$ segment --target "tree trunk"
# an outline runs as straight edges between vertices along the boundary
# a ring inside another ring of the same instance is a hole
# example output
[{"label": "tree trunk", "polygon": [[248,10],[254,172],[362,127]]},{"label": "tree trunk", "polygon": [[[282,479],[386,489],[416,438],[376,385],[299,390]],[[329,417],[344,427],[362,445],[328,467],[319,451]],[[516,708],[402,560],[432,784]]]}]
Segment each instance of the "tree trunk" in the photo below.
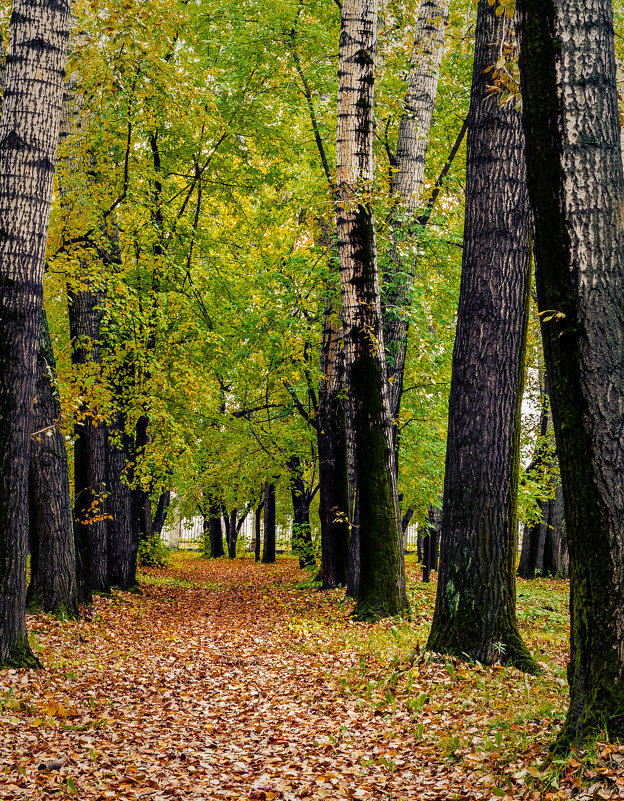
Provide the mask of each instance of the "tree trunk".
[{"label": "tree trunk", "polygon": [[63,0],[49,3],[14,0],[10,26],[10,47],[5,74],[5,89],[0,131],[0,665],[23,667],[39,665],[29,646],[25,621],[26,565],[28,529],[28,484],[35,372],[41,311],[44,261],[58,137],[69,26],[69,4]]},{"label": "tree trunk", "polygon": [[551,532],[552,564],[552,576],[559,579],[565,579],[569,578],[569,554],[565,520],[565,512],[563,492],[561,481],[559,480],[556,485],[555,492],[555,498],[549,502],[549,510],[548,519]]},{"label": "tree trunk", "polygon": [[375,619],[408,611],[400,528],[397,489],[386,382],[374,221],[372,205],[373,159],[372,153],[374,61],[376,42],[377,0],[346,0],[343,4],[339,56],[338,126],[337,135],[337,225],[342,295],[349,411],[355,446],[356,494],[359,510],[360,578],[355,617],[362,619]]},{"label": "tree trunk", "polygon": [[264,507],[264,535],[262,561],[263,564],[274,563],[276,560],[276,509],[275,486],[273,483],[265,482]]},{"label": "tree trunk", "polygon": [[515,575],[517,544],[516,517],[519,456],[520,415],[529,293],[529,225],[521,120],[512,103],[499,106],[497,93],[488,93],[486,86],[492,80],[486,69],[496,63],[510,30],[510,21],[486,0],[480,0],[477,15],[476,42],[467,148],[466,208],[462,273],[449,405],[449,421],[443,501],[441,548],[436,605],[427,649],[472,658],[484,664],[505,663],[530,671],[538,670],[521,638],[517,625]]},{"label": "tree trunk", "polygon": [[160,537],[165,521],[166,521],[167,511],[171,501],[171,491],[165,491],[160,494],[156,511],[153,518],[152,529],[155,537]]},{"label": "tree trunk", "polygon": [[[106,425],[98,415],[98,411],[89,407],[88,401],[82,401],[75,428],[74,461],[74,515],[77,538],[85,558],[88,590],[106,592],[110,591],[110,582],[108,572],[108,511],[106,507]],[[68,290],[69,326],[72,343],[72,364],[91,370],[90,365],[101,363],[100,330],[103,313],[104,294],[92,288],[92,282],[84,275],[84,282],[90,288],[77,291]]]},{"label": "tree trunk", "polygon": [[[443,48],[445,26],[449,8],[449,0],[423,0],[419,6],[405,106],[399,129],[394,167],[396,171],[392,188],[397,204],[391,219],[392,246],[389,263],[384,273],[384,285],[382,301],[385,355],[391,420],[396,420],[399,414],[403,385],[410,309],[413,295],[416,261],[413,255],[414,243],[420,228],[417,217],[424,180],[425,160],[438,83],[439,71]],[[392,425],[394,449],[398,451],[397,426]]]},{"label": "tree trunk", "polygon": [[441,509],[430,504],[428,511],[428,519],[429,533],[432,538],[432,557],[431,570],[438,571],[441,525]]},{"label": "tree trunk", "polygon": [[226,534],[226,540],[229,559],[234,559],[236,556],[236,546],[238,534],[237,523],[237,509],[233,510],[228,514],[224,507],[223,516],[225,522]]},{"label": "tree trunk", "polygon": [[261,515],[263,514],[264,506],[264,499],[259,504],[255,511],[254,520],[255,537],[254,550],[254,558],[256,563],[260,562],[261,546],[261,538],[262,534],[261,529]]},{"label": "tree trunk", "polygon": [[56,366],[45,311],[42,311],[36,379],[30,464],[29,499],[30,581],[27,592],[26,606],[30,612],[50,612],[62,619],[79,617],[76,584],[76,558],[67,456],[64,437],[58,427],[61,410],[57,385]]},{"label": "tree trunk", "polygon": [[128,438],[124,431],[123,415],[117,414],[116,424],[107,431],[107,448],[106,483],[108,496],[107,505],[110,516],[108,523],[108,560],[109,578],[111,585],[127,590],[137,586],[136,572],[137,564],[138,541],[133,523],[133,515],[132,492],[128,484],[127,468],[129,459],[129,447]]},{"label": "tree trunk", "polygon": [[321,529],[321,569],[323,589],[329,589],[346,583],[348,574],[349,530],[349,493],[347,467],[346,417],[344,397],[344,360],[341,346],[342,338],[342,324],[334,307],[330,305],[325,311],[323,321],[323,337],[321,353],[321,379],[319,389],[317,440],[319,464],[319,514]]},{"label": "tree trunk", "polygon": [[[554,481],[553,491],[554,497],[539,502],[540,515],[539,520],[525,526],[522,543],[521,555],[518,567],[518,576],[525,579],[532,579],[537,576],[563,578],[569,578],[569,560],[566,535],[563,496],[560,478],[556,477]],[[550,464],[550,470],[554,469],[554,465]]]},{"label": "tree trunk", "polygon": [[299,457],[293,456],[288,461],[287,465],[291,475],[291,495],[293,507],[293,551],[298,555],[300,568],[315,565],[312,541],[312,534],[310,524],[310,494],[306,490],[303,478],[303,472]]},{"label": "tree trunk", "polygon": [[[541,512],[540,519],[535,523],[525,525],[522,542],[521,553],[518,568],[518,576],[525,579],[533,579],[538,565],[538,558],[541,524],[545,504],[540,503]],[[542,479],[548,452],[547,440],[549,425],[549,405],[546,393],[546,387],[540,375],[541,401],[540,422],[539,433],[535,450],[531,462],[527,468],[525,475],[527,479],[537,473]]]},{"label": "tree trunk", "polygon": [[211,558],[219,558],[225,555],[223,544],[223,535],[221,521],[221,516],[218,509],[216,507],[212,507],[208,525],[209,526],[209,530],[211,553]]},{"label": "tree trunk", "polygon": [[142,485],[137,485],[135,480],[137,463],[144,454],[149,440],[148,432],[149,420],[148,415],[141,415],[137,421],[131,457],[131,483],[134,485],[132,489],[133,509],[133,525],[136,537],[139,542],[144,542],[150,545],[154,545],[154,534],[152,526],[152,516],[150,494]]},{"label": "tree trunk", "polygon": [[571,581],[571,655],[568,670],[571,703],[556,745],[562,749],[600,734],[612,741],[624,737],[624,442],[624,332],[621,299],[624,294],[624,199],[611,2],[604,0],[523,0],[521,68],[531,203],[535,221],[536,280],[549,389],[565,505]]}]

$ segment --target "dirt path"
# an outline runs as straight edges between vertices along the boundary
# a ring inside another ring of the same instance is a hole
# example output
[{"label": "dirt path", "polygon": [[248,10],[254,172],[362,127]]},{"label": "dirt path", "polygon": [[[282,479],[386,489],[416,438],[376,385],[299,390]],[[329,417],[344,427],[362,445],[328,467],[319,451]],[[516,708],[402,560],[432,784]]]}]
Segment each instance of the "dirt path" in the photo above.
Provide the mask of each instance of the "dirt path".
[{"label": "dirt path", "polygon": [[[35,617],[29,623],[41,648],[45,671],[0,672],[0,800],[65,798],[163,801],[173,799],[386,799],[501,798],[481,758],[451,759],[440,753],[439,741],[456,736],[457,718],[444,713],[444,695],[434,711],[423,702],[417,713],[401,705],[375,703],[375,693],[366,701],[347,688],[345,679],[367,665],[356,649],[331,645],[332,619],[349,629],[345,610],[338,609],[338,594],[304,593],[295,587],[305,577],[291,561],[260,567],[250,562],[194,561],[150,575],[141,595],[122,594],[97,599],[88,619],[72,625]],[[455,682],[445,666],[433,664],[421,670],[423,691]],[[64,763],[60,769],[39,768],[54,759]],[[525,796],[521,783],[517,790],[507,798]]]}]

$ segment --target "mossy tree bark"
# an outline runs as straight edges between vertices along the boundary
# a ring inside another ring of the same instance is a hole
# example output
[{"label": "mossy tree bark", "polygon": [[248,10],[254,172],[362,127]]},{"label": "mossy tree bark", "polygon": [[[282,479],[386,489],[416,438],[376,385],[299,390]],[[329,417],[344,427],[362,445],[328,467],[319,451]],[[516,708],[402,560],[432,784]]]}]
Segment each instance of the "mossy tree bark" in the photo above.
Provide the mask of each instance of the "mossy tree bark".
[{"label": "mossy tree bark", "polygon": [[431,650],[467,656],[485,664],[506,663],[534,672],[537,668],[521,638],[516,622],[515,577],[517,537],[516,512],[521,401],[524,370],[524,348],[530,284],[529,225],[521,119],[510,102],[500,107],[497,94],[486,90],[491,78],[484,70],[496,62],[504,45],[513,34],[513,24],[485,0],[480,0],[477,15],[476,42],[467,148],[466,208],[462,272],[449,406],[449,421],[442,519],[441,545],[436,606],[427,647]]},{"label": "mossy tree bark", "polygon": [[29,507],[30,579],[27,592],[27,608],[32,612],[50,612],[61,618],[78,618],[78,609],[76,582],[76,558],[67,456],[64,437],[58,427],[61,409],[57,386],[56,365],[45,311],[42,310],[32,424],[33,428],[29,475]]},{"label": "mossy tree bark", "polygon": [[26,565],[28,526],[28,484],[35,372],[41,311],[44,261],[58,139],[70,15],[69,3],[63,0],[52,3],[41,0],[14,0],[10,25],[10,46],[6,61],[5,89],[0,126],[0,665],[37,666],[38,662],[29,648],[25,621]]},{"label": "mossy tree bark", "polygon": [[359,510],[360,580],[355,616],[364,620],[399,614],[408,611],[400,530],[396,477],[387,391],[372,197],[373,171],[373,96],[377,14],[377,0],[345,0],[342,6],[339,64],[336,203],[349,410],[355,453],[355,489]]},{"label": "mossy tree bark", "polygon": [[610,740],[624,737],[624,437],[624,331],[621,299],[624,293],[624,183],[622,172],[612,9],[609,0],[522,0],[521,7],[522,48],[520,61],[527,146],[529,188],[535,223],[536,279],[546,366],[565,505],[571,581],[571,655],[568,670],[570,706],[556,746],[563,749],[606,732]]}]

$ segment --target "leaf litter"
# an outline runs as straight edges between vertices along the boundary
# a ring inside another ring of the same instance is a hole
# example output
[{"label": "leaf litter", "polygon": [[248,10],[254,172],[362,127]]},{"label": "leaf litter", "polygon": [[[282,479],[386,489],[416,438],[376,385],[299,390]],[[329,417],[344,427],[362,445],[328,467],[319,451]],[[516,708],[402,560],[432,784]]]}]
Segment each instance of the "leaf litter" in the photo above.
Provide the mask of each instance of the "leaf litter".
[{"label": "leaf litter", "polygon": [[566,583],[549,581],[519,582],[519,621],[528,644],[541,662],[543,675],[530,678],[513,669],[473,665],[423,652],[435,595],[435,585],[414,581],[414,567],[408,570],[414,621],[387,620],[375,625],[352,622],[342,589],[328,592],[300,588],[305,575],[290,558],[262,567],[249,560],[203,560],[191,554],[178,554],[169,568],[145,570],[141,576],[142,594],[117,593],[98,597],[78,623],[63,623],[44,616],[29,617],[29,630],[45,669],[0,672],[0,800],[77,798],[86,801],[167,801],[171,799],[258,800],[332,799],[336,801],[482,799],[624,798],[624,747],[600,743],[595,754],[576,754],[565,760],[552,760],[548,750],[567,704],[565,673],[567,654]]}]

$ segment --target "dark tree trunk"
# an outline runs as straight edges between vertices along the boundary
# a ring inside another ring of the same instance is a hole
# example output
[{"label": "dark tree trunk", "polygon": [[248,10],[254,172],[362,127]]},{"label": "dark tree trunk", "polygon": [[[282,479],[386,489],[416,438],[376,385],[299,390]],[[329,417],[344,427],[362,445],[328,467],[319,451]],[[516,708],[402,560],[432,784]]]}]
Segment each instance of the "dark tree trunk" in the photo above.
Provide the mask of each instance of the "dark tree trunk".
[{"label": "dark tree trunk", "polygon": [[58,427],[61,410],[57,387],[56,366],[45,311],[42,311],[33,418],[33,430],[30,461],[29,501],[30,579],[27,594],[27,609],[32,612],[50,612],[61,618],[76,618],[78,614],[76,582],[76,558],[66,449],[64,437]]},{"label": "dark tree trunk", "polygon": [[518,566],[518,577],[525,579],[534,579],[538,563],[538,557],[540,538],[540,532],[543,526],[542,522],[543,514],[543,503],[540,503],[540,520],[525,525],[523,533],[520,559]]},{"label": "dark tree trunk", "polygon": [[[106,502],[106,427],[95,409],[89,407],[88,402],[83,402],[80,407],[78,421],[75,428],[74,463],[74,514],[77,538],[84,556],[87,573],[86,582],[90,590],[108,592],[110,588],[108,569],[108,524]],[[100,334],[104,297],[102,293],[92,289],[76,291],[68,290],[70,336],[72,341],[72,362],[76,367],[101,363]]]},{"label": "dark tree trunk", "polygon": [[354,510],[354,516],[351,527],[351,534],[349,552],[349,565],[346,595],[352,598],[358,598],[360,579],[360,536],[357,511],[357,506]]},{"label": "dark tree trunk", "polygon": [[522,0],[522,46],[520,56],[530,195],[535,223],[536,280],[546,367],[566,513],[566,530],[570,557],[571,655],[568,671],[570,706],[556,745],[562,749],[601,734],[610,741],[624,738],[624,437],[624,332],[621,299],[624,295],[624,200],[612,10],[609,0]]},{"label": "dark tree trunk", "polygon": [[155,537],[160,537],[162,532],[163,527],[166,520],[167,513],[171,500],[171,491],[163,491],[160,495],[157,507],[152,524],[152,529]]},{"label": "dark tree trunk", "polygon": [[441,512],[437,507],[430,506],[428,512],[428,520],[426,525],[426,529],[422,537],[422,543],[423,581],[428,582],[430,579],[430,572],[438,570],[439,541],[439,537],[441,518]]},{"label": "dark tree trunk", "polygon": [[137,462],[144,456],[146,447],[149,441],[148,431],[149,421],[147,415],[141,415],[137,421],[134,441],[132,451],[131,483],[135,485],[132,490],[133,508],[133,528],[138,542],[144,542],[150,545],[154,545],[154,534],[152,526],[152,516],[150,494],[143,486],[136,484],[135,479]]},{"label": "dark tree trunk", "polygon": [[300,568],[315,565],[312,541],[312,533],[310,523],[310,493],[306,490],[303,478],[303,471],[299,457],[293,456],[288,461],[287,466],[291,475],[291,495],[293,507],[293,532],[292,537],[293,551],[298,555]]},{"label": "dark tree trunk", "polygon": [[539,503],[540,515],[539,520],[524,527],[521,553],[518,569],[518,576],[525,579],[532,579],[537,576],[563,578],[569,578],[569,559],[565,529],[565,518],[561,482],[557,478],[554,489],[554,498],[544,500]]},{"label": "dark tree trunk", "polygon": [[260,561],[261,547],[261,518],[264,508],[264,499],[255,510],[255,516],[254,524],[255,532],[254,555],[256,563]]},{"label": "dark tree trunk", "polygon": [[128,485],[127,469],[129,458],[129,443],[124,431],[123,416],[117,415],[116,425],[108,430],[107,443],[107,489],[108,495],[107,504],[110,517],[108,523],[108,555],[109,579],[112,585],[127,590],[138,586],[136,577],[138,542],[133,521],[132,491]]},{"label": "dark tree trunk", "polygon": [[377,0],[345,0],[342,6],[339,65],[337,152],[337,228],[340,265],[349,410],[355,446],[356,499],[359,515],[360,557],[360,577],[355,617],[362,619],[375,619],[408,611],[394,459],[385,368],[374,220],[371,202],[361,200],[364,186],[369,193],[374,178],[372,145],[373,127],[372,113],[377,14]]},{"label": "dark tree trunk", "polygon": [[551,428],[548,398],[544,392],[540,421],[540,431],[534,456],[527,470],[527,476],[539,473],[542,479],[548,478],[553,498],[539,502],[540,518],[524,527],[521,552],[518,568],[518,576],[525,579],[533,579],[536,575],[569,578],[569,568],[562,489],[560,479],[556,474],[557,456],[549,452],[548,439]]},{"label": "dark tree trunk", "polygon": [[208,523],[210,540],[211,558],[219,558],[225,555],[223,544],[223,535],[221,521],[221,516],[217,508],[212,508],[210,517]]},{"label": "dark tree trunk", "polygon": [[10,26],[10,46],[5,74],[5,89],[0,128],[0,664],[20,667],[39,666],[29,647],[25,619],[26,567],[28,528],[28,487],[35,371],[41,310],[44,261],[58,137],[70,16],[68,2],[36,3],[25,0],[14,0]]},{"label": "dark tree trunk", "polygon": [[529,225],[521,121],[511,102],[500,107],[497,94],[486,91],[491,78],[486,68],[493,66],[513,25],[486,0],[480,0],[477,14],[476,43],[467,149],[466,208],[462,273],[449,407],[449,421],[442,519],[442,537],[435,612],[427,646],[429,650],[467,656],[487,665],[500,662],[531,671],[538,670],[521,638],[516,621],[515,571],[517,547],[516,515],[519,456],[520,415],[529,291]]},{"label": "dark tree trunk", "polygon": [[274,563],[276,560],[276,507],[275,484],[266,481],[264,495],[264,535],[262,561],[263,564]]},{"label": "dark tree trunk", "polygon": [[[539,504],[542,511],[540,518],[536,523],[525,525],[522,542],[521,554],[518,567],[518,576],[527,579],[534,578],[538,562],[538,557],[541,523],[543,515],[543,504]],[[549,406],[543,380],[539,380],[542,392],[539,433],[534,454],[526,472],[527,479],[537,474],[542,478],[548,456],[547,440],[549,424]]]},{"label": "dark tree trunk", "polygon": [[226,534],[226,540],[229,559],[234,559],[236,556],[236,547],[238,535],[237,518],[237,509],[233,510],[228,514],[225,508],[223,510],[223,517],[225,522]]},{"label": "dark tree trunk", "polygon": [[323,337],[321,353],[321,380],[319,388],[319,411],[317,437],[319,464],[319,514],[321,530],[321,569],[323,589],[329,589],[346,583],[348,574],[349,532],[349,495],[347,465],[346,414],[344,398],[344,362],[342,348],[342,325],[334,308],[330,306],[326,309],[323,320]]},{"label": "dark tree trunk", "polygon": [[441,509],[430,504],[428,511],[428,520],[429,534],[432,538],[432,546],[431,557],[432,561],[431,566],[431,570],[438,571],[441,525]]},{"label": "dark tree trunk", "polygon": [[569,561],[569,554],[566,530],[563,489],[560,479],[555,487],[555,498],[549,502],[549,509],[548,518],[551,535],[552,565],[552,574],[555,578],[568,579],[570,574]]}]

